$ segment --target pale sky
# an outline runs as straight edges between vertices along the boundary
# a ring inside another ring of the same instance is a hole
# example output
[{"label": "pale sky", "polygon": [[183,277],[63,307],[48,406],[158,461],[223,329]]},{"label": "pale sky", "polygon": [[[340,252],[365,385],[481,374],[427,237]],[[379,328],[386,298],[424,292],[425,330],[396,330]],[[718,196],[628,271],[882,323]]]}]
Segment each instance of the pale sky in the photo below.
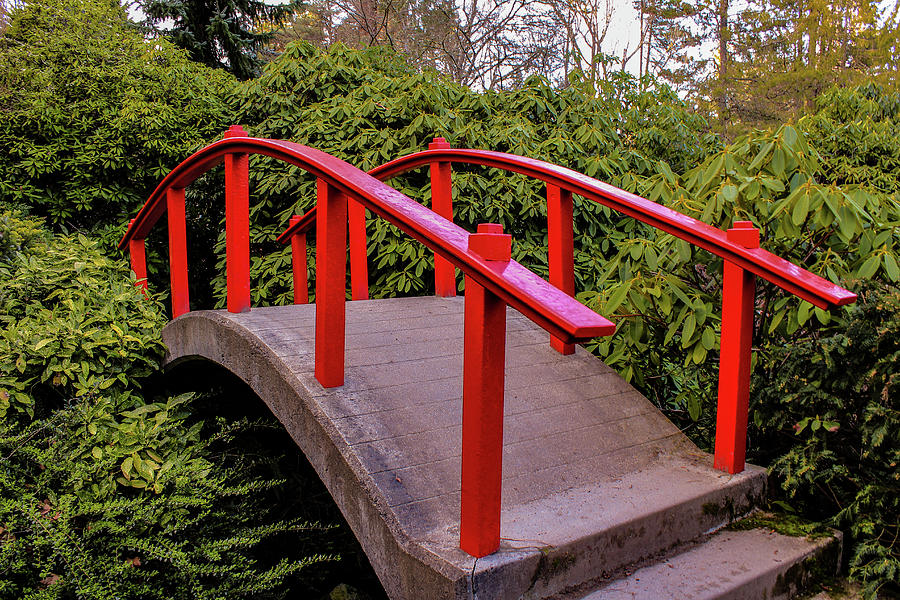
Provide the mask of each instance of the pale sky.
[{"label": "pale sky", "polygon": [[[637,47],[640,37],[639,15],[631,0],[613,0],[613,14],[611,24],[606,42],[610,45],[605,49],[608,53],[621,57],[624,50],[628,48],[629,53]],[[628,71],[637,74],[637,60],[632,60],[627,67]]]}]

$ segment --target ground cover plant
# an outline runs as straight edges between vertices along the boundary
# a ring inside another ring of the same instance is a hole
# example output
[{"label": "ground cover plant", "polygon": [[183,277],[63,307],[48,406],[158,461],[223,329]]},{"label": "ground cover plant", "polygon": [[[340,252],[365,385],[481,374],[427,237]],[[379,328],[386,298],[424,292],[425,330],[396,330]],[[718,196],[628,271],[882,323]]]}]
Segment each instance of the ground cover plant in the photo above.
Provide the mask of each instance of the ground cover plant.
[{"label": "ground cover plant", "polygon": [[[167,395],[156,380],[163,351],[158,331],[166,319],[160,305],[138,293],[123,261],[105,256],[94,241],[82,236],[53,236],[34,220],[3,209],[0,220],[0,457],[0,598],[159,598],[284,597],[290,589],[303,590],[295,575],[313,566],[333,559],[326,527],[285,515],[282,492],[285,480],[265,467],[262,455],[237,451],[231,441],[263,426],[244,417],[226,421],[197,411],[198,394]],[[313,536],[315,551],[302,542]],[[266,546],[274,543],[280,550],[274,554]]]}]

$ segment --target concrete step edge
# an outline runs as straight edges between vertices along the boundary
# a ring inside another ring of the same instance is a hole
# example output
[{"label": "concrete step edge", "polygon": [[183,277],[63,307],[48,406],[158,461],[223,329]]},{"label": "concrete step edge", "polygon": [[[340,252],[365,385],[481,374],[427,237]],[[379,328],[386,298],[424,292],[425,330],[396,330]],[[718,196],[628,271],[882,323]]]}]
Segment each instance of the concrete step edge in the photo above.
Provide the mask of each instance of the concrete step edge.
[{"label": "concrete step edge", "polygon": [[681,546],[650,560],[629,566],[610,578],[598,580],[593,590],[571,590],[564,594],[549,596],[545,600],[655,600],[661,598],[678,600],[787,600],[805,589],[812,580],[835,575],[839,569],[842,544],[842,533],[833,530],[819,537],[792,537],[764,528],[737,530],[725,528],[701,539]]},{"label": "concrete step edge", "polygon": [[504,556],[503,552],[479,560],[474,570],[472,589],[479,600],[504,600],[511,598],[538,600],[569,590],[593,586],[598,578],[608,577],[624,567],[668,553],[725,526],[749,513],[765,498],[766,475],[762,469],[753,467],[743,475],[732,479],[720,487],[696,494],[687,499],[658,506],[641,515],[600,530],[591,530],[564,544],[545,548],[516,557],[513,548]]}]

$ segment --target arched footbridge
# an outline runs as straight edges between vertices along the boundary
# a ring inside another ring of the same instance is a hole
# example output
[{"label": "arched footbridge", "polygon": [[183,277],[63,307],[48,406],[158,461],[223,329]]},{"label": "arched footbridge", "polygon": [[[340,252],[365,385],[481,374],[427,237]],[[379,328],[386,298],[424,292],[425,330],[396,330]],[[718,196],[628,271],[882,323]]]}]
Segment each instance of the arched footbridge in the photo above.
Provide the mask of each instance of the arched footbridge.
[{"label": "arched footbridge", "polygon": [[[232,126],[223,138],[187,158],[162,181],[128,228],[119,246],[129,250],[139,285],[146,286],[145,238],[163,215],[167,215],[173,320],[163,329],[170,366],[204,360],[219,364],[249,384],[291,434],[336,500],[391,598],[505,599],[510,598],[788,598],[802,582],[804,564],[840,547],[834,540],[807,541],[759,531],[729,531],[720,529],[764,500],[766,472],[744,463],[755,277],[762,277],[823,309],[854,302],[855,295],[760,248],[758,229],[742,221],[726,232],[563,167],[504,153],[452,148],[439,137],[426,149],[365,173],[336,157],[295,143],[251,137]],[[716,445],[714,457],[701,452],[641,394],[576,343],[614,333],[615,325],[573,299],[573,193],[661,229],[722,257],[725,262]],[[293,219],[279,239],[293,246],[295,305],[250,308],[248,154],[266,155],[300,167],[318,178],[316,208]],[[451,164],[485,164],[546,182],[550,274],[548,282],[510,258],[511,240],[498,225],[484,224],[473,234],[452,223]],[[225,162],[227,310],[189,310],[184,188],[203,173]],[[435,252],[435,297],[367,300],[365,209],[397,226]],[[422,165],[431,169],[432,207],[426,208],[383,182]],[[316,230],[316,304],[307,304],[306,231]],[[455,268],[466,278],[464,298],[456,298]],[[346,301],[348,245],[352,301]]]}]

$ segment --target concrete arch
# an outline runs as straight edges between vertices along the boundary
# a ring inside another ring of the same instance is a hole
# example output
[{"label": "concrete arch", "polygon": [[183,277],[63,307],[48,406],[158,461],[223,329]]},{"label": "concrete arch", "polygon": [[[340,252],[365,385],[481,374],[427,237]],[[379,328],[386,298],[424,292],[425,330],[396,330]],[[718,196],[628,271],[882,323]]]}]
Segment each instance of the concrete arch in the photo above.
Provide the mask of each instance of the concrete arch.
[{"label": "concrete arch", "polygon": [[461,414],[462,300],[430,297],[350,302],[347,306],[347,380],[342,388],[324,389],[313,377],[315,305],[257,308],[249,312],[194,311],[174,319],[163,329],[168,368],[194,360],[212,361],[242,379],[264,401],[301,448],[335,500],[392,599],[466,599],[549,598],[576,587],[595,584],[598,577],[700,536],[749,510],[765,492],[765,472],[755,466],[734,477],[712,469],[709,456],[701,452],[648,401],[599,360],[580,348],[573,356],[562,356],[546,346],[546,333],[513,309],[508,310],[503,519],[504,538],[499,552],[476,560],[458,548],[459,490],[459,418]]}]

